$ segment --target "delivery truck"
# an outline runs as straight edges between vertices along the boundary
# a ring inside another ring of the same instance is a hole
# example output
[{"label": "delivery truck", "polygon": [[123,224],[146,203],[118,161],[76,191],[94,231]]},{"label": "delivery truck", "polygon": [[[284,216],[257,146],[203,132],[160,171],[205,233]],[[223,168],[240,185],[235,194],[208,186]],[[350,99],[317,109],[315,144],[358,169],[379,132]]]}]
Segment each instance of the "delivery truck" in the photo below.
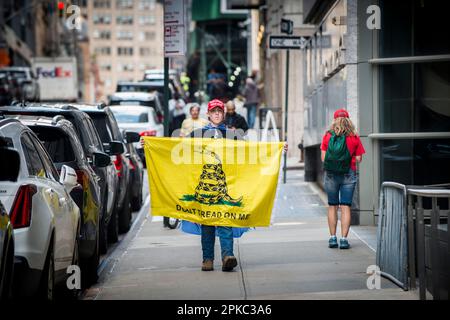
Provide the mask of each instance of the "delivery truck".
[{"label": "delivery truck", "polygon": [[42,102],[76,102],[78,98],[77,64],[75,57],[59,57],[55,58],[39,57],[33,58],[33,69],[37,77],[40,88],[40,98]]}]

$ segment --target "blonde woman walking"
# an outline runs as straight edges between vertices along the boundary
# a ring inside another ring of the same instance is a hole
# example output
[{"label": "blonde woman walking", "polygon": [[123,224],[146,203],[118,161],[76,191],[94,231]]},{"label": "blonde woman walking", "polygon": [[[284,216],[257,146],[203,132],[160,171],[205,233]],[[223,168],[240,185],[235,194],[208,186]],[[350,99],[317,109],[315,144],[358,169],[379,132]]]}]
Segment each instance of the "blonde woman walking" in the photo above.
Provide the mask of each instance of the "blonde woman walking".
[{"label": "blonde woman walking", "polygon": [[334,114],[334,118],[330,129],[324,135],[321,146],[321,158],[324,165],[324,184],[325,190],[328,196],[328,222],[330,234],[329,244],[329,248],[338,248],[338,244],[336,235],[338,206],[341,208],[341,238],[339,244],[339,249],[349,249],[350,245],[347,238],[349,232],[351,220],[351,209],[353,194],[358,178],[356,163],[362,161],[362,156],[365,152],[364,148],[347,111],[343,109],[339,109]]}]

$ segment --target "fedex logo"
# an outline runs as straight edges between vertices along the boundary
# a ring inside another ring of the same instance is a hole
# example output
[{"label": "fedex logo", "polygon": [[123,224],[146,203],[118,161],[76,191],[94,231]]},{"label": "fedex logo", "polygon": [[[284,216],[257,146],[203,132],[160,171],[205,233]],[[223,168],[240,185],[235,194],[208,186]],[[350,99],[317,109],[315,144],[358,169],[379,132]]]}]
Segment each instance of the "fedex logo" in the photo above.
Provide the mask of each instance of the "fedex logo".
[{"label": "fedex logo", "polygon": [[63,67],[55,67],[52,69],[47,69],[47,70],[41,67],[38,67],[36,71],[38,77],[49,78],[68,78],[72,77],[72,71],[70,70],[66,70],[65,71]]}]

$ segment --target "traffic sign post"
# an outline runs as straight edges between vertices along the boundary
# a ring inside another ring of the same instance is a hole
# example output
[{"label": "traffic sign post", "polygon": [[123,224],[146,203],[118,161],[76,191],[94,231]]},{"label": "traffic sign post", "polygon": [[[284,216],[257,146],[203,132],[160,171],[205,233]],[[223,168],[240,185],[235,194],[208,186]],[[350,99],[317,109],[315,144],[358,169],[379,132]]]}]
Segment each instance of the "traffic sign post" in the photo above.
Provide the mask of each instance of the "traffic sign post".
[{"label": "traffic sign post", "polygon": [[[284,138],[287,144],[288,124],[288,113],[289,79],[289,73],[290,51],[291,49],[298,50],[304,48],[306,41],[303,37],[295,36],[269,36],[269,49],[281,49],[286,50],[286,72],[285,97]],[[292,34],[293,30],[293,25],[292,21],[288,20],[282,19],[281,24],[281,31],[285,33]],[[283,176],[283,183],[286,183],[287,163],[287,152],[284,153]]]},{"label": "traffic sign post", "polygon": [[164,136],[169,137],[169,105],[168,107],[169,100],[169,58],[175,56],[181,56],[185,55],[186,48],[185,15],[185,4],[184,0],[165,0],[164,3]]}]

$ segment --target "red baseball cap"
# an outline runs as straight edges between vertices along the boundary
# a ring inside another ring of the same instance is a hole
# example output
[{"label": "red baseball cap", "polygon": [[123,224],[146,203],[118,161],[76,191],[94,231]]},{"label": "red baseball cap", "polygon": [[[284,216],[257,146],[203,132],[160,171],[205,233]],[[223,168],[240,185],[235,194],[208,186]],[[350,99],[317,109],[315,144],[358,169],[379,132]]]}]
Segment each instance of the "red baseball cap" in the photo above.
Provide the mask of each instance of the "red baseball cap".
[{"label": "red baseball cap", "polygon": [[349,116],[348,112],[344,109],[340,109],[336,111],[335,111],[334,115],[334,119],[339,118],[337,117],[342,117],[349,118]]},{"label": "red baseball cap", "polygon": [[222,110],[224,110],[225,106],[224,108],[224,103],[221,101],[217,99],[215,99],[211,101],[208,104],[208,111],[217,107],[221,109]]}]

